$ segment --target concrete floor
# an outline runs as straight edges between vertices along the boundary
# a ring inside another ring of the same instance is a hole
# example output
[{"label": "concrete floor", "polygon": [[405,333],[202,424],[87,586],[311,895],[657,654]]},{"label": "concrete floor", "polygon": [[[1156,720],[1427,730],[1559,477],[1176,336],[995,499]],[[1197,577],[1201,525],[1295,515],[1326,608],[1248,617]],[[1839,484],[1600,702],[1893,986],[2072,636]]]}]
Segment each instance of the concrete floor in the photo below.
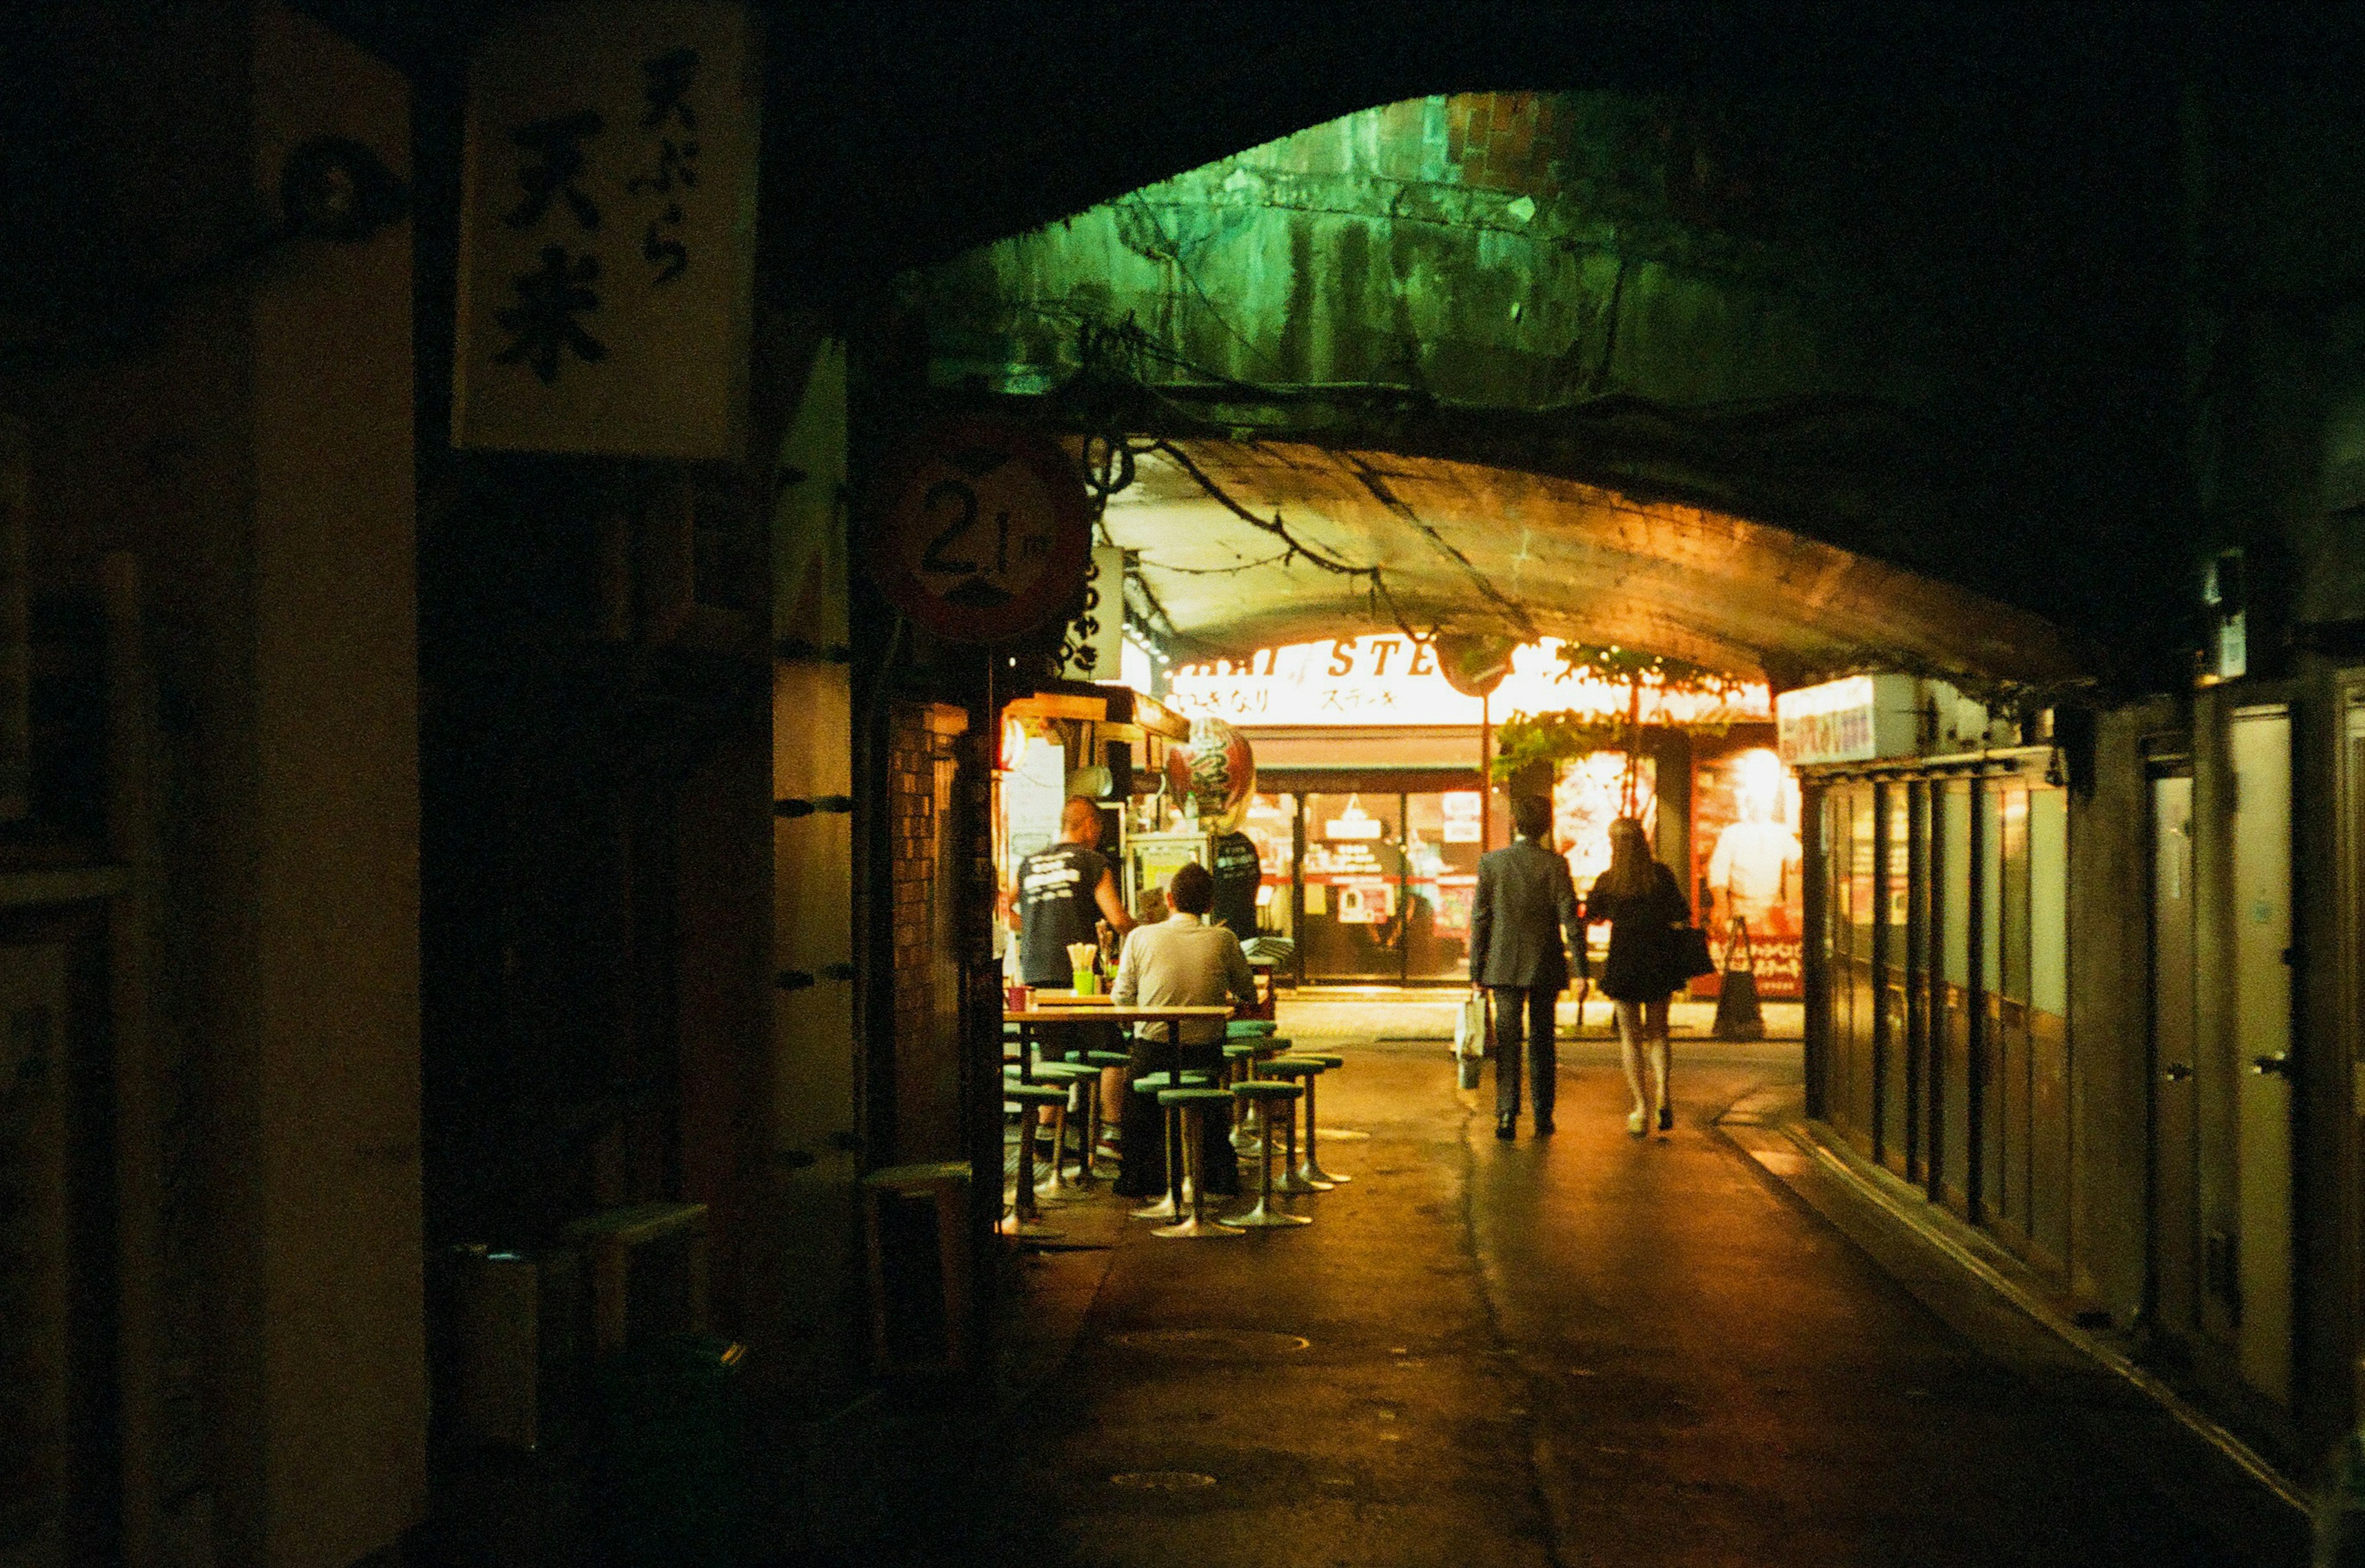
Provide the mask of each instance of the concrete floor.
[{"label": "concrete floor", "polygon": [[[2124,1445],[2097,1441],[2079,1379],[2034,1382],[1990,1360],[1713,1127],[1716,1115],[1745,1093],[1797,1076],[1795,1047],[1679,1047],[1676,1131],[1637,1142],[1623,1132],[1624,1093],[1605,1045],[1564,1048],[1558,1137],[1501,1145],[1491,1135],[1491,1100],[1455,1092],[1451,1062],[1435,1045],[1385,1042],[1351,1015],[1347,1069],[1323,1083],[1323,1122],[1370,1135],[1325,1147],[1325,1163],[1356,1180],[1297,1204],[1314,1226],[1201,1242],[1155,1240],[1105,1199],[1067,1212],[1072,1240],[1110,1239],[1108,1249],[1047,1254],[1025,1266],[1034,1330],[1033,1392],[963,1489],[909,1540],[912,1562],[1269,1568],[1618,1564],[2195,1564],[2220,1562],[2124,1462]],[[1303,1041],[1321,1036],[1304,1014],[1283,1025]]]}]

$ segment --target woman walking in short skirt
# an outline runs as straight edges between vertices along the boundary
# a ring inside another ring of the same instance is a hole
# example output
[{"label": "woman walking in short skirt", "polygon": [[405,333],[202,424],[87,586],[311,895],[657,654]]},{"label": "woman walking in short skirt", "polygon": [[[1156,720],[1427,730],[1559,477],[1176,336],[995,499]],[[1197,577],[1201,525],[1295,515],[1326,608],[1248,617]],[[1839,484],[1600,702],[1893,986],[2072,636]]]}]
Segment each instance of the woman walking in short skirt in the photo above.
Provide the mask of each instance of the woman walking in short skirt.
[{"label": "woman walking in short skirt", "polygon": [[[1673,872],[1653,857],[1640,821],[1621,816],[1609,828],[1610,864],[1588,891],[1585,913],[1586,924],[1608,923],[1611,928],[1609,949],[1599,985],[1612,1001],[1620,1041],[1622,1068],[1633,1100],[1626,1127],[1633,1137],[1644,1137],[1654,1115],[1660,1132],[1672,1129],[1668,1018],[1671,994],[1684,983],[1674,930],[1689,923],[1691,910]],[[1646,1098],[1643,1058],[1647,1050],[1653,1092]]]}]

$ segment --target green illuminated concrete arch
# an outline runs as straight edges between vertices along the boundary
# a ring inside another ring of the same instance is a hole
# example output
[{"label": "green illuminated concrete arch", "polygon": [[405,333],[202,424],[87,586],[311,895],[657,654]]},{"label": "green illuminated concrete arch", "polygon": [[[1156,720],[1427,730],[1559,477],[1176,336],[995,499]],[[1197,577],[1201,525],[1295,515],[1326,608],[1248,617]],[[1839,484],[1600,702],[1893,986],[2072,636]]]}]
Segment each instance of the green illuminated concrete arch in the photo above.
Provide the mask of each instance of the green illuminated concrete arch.
[{"label": "green illuminated concrete arch", "polygon": [[932,383],[948,397],[1008,402],[1071,430],[1170,438],[1227,492],[1221,498],[1157,459],[1111,509],[1112,531],[1144,552],[1146,583],[1177,631],[1210,647],[1317,633],[1375,613],[1368,583],[1252,562],[1275,553],[1224,501],[1302,522],[1340,559],[1381,567],[1397,611],[1421,624],[1617,641],[1781,675],[1887,661],[2042,680],[2073,674],[2086,661],[2038,617],[1997,604],[1978,539],[1985,500],[1970,447],[1946,434],[1961,389],[1938,372],[1950,324],[1909,286],[1819,242],[1802,205],[1762,194],[1822,176],[1751,160],[1681,108],[1617,94],[1475,94],[1414,100],[1353,114],[1167,180],[1054,225],[969,252],[921,278]]}]

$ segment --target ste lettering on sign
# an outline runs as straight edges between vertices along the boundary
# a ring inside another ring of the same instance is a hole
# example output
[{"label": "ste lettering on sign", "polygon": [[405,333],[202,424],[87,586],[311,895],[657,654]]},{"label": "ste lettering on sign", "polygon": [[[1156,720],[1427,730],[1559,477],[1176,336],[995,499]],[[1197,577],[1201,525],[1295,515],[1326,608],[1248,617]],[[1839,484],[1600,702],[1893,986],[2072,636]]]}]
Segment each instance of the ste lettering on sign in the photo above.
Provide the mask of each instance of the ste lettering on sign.
[{"label": "ste lettering on sign", "polygon": [[883,465],[872,495],[869,566],[874,578],[891,601],[933,635],[953,642],[992,644],[1038,627],[1072,606],[1092,559],[1091,512],[1078,466],[1056,442],[1033,432],[988,419],[957,419],[933,426],[903,442]]},{"label": "ste lettering on sign", "polygon": [[525,8],[498,22],[471,61],[464,175],[453,433],[458,447],[724,461],[742,456],[754,263],[760,93],[757,24],[745,6],[726,0],[579,0]]}]

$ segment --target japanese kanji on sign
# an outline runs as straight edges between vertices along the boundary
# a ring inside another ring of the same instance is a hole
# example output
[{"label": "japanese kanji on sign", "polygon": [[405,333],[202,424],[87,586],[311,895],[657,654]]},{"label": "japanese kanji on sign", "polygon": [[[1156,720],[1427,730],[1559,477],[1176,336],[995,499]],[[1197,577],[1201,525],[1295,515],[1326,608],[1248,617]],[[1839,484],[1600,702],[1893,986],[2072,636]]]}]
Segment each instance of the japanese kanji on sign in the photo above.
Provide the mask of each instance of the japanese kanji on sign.
[{"label": "japanese kanji on sign", "polygon": [[466,447],[725,461],[741,455],[754,258],[759,94],[756,24],[744,6],[721,0],[583,0],[521,11],[494,28],[471,63],[454,409],[454,442]]},{"label": "japanese kanji on sign", "polygon": [[872,491],[868,555],[871,575],[892,602],[934,635],[958,642],[991,643],[1033,629],[1073,606],[1092,560],[1091,512],[1077,464],[1054,442],[1030,431],[985,419],[958,419],[932,427],[902,444],[884,465]]}]

